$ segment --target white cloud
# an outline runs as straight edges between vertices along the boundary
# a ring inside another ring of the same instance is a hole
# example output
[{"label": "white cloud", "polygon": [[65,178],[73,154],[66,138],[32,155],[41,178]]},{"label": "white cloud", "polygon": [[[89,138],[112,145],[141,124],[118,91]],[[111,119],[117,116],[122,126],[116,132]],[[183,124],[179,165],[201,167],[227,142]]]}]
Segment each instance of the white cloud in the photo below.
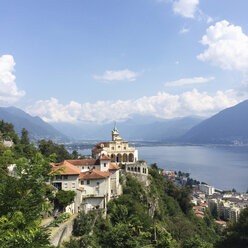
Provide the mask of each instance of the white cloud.
[{"label": "white cloud", "polygon": [[180,34],[184,34],[189,32],[191,30],[187,28],[182,28],[179,32]]},{"label": "white cloud", "polygon": [[131,71],[127,69],[123,70],[115,71],[108,70],[102,75],[94,75],[93,78],[97,80],[112,81],[135,81],[137,76],[138,76],[138,73],[136,72]]},{"label": "white cloud", "polygon": [[95,103],[85,103],[81,104],[73,101],[66,105],[60,104],[58,100],[54,98],[44,101],[39,101],[25,110],[32,115],[38,115],[46,121],[51,122],[88,122],[92,121],[97,122],[108,122],[125,120],[129,118],[134,114],[151,115],[162,118],[169,118],[182,117],[192,115],[209,116],[223,109],[237,104],[240,100],[236,95],[236,94],[233,90],[225,91],[218,91],[215,95],[211,96],[206,92],[200,92],[194,88],[192,91],[188,91],[181,94],[170,94],[166,92],[160,92],[154,96],[146,96],[133,100],[119,100],[115,102],[111,101],[99,101]]},{"label": "white cloud", "polygon": [[187,18],[194,18],[197,8],[198,3],[199,5],[199,0],[178,0],[173,2],[173,9],[174,13],[179,14],[184,17]]},{"label": "white cloud", "polygon": [[194,77],[192,78],[185,78],[174,81],[168,82],[165,83],[165,86],[169,86],[171,87],[187,85],[192,84],[199,84],[208,82],[215,79],[214,78],[214,77],[205,78],[203,77]]},{"label": "white cloud", "polygon": [[235,26],[231,24],[225,20],[223,20],[211,26],[206,30],[206,34],[202,38],[201,43],[209,47],[202,53],[197,56],[198,59],[202,61],[208,61],[214,65],[220,67],[225,70],[237,70],[247,74],[248,70],[248,37],[242,30],[241,26]]},{"label": "white cloud", "polygon": [[13,56],[9,55],[4,55],[0,57],[0,102],[10,104],[17,102],[19,99],[25,95],[25,91],[19,91],[15,82],[15,78],[16,78],[13,73],[15,64]]}]

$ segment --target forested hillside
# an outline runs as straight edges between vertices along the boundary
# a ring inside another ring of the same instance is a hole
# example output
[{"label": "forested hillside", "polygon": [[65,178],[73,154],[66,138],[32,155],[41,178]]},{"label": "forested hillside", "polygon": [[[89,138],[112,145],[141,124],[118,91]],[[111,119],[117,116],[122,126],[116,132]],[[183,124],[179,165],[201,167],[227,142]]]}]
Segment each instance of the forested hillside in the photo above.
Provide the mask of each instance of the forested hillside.
[{"label": "forested hillside", "polygon": [[[221,230],[214,222],[210,213],[206,210],[204,219],[197,218],[192,211],[189,195],[190,189],[186,187],[179,188],[172,182],[165,179],[159,172],[159,168],[154,163],[149,170],[149,177],[150,185],[146,187],[131,176],[123,175],[120,180],[124,187],[122,195],[108,203],[108,210],[106,215],[99,211],[86,214],[81,211],[75,221],[72,238],[59,248],[91,248],[125,248],[131,247],[162,248],[166,247],[179,248],[239,247],[248,247],[248,208],[243,211],[238,223],[230,223],[226,230]],[[0,248],[7,248],[19,247],[24,248],[52,248],[49,239],[48,229],[40,226],[43,215],[48,212],[54,202],[46,182],[52,176],[50,163],[72,157],[63,147],[50,142],[41,141],[39,147],[35,148],[29,141],[28,132],[24,129],[20,138],[15,134],[13,125],[1,121],[0,126],[1,141],[8,136],[14,141],[13,147],[7,147],[0,143]],[[9,173],[8,166],[16,163],[16,169],[13,173]]]}]

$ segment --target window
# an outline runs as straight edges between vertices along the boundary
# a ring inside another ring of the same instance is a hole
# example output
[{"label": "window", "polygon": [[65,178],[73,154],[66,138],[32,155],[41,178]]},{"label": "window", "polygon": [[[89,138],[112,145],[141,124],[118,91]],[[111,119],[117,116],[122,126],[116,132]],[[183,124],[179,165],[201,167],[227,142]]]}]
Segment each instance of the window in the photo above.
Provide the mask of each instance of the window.
[{"label": "window", "polygon": [[58,175],[56,175],[55,178],[57,180],[61,180],[62,178],[62,176]]},{"label": "window", "polygon": [[67,189],[68,188],[68,184],[66,183],[64,183],[64,188]]},{"label": "window", "polygon": [[82,185],[84,185],[84,181],[82,179],[81,184]]},{"label": "window", "polygon": [[114,147],[112,147],[112,150],[114,150]]},{"label": "window", "polygon": [[68,175],[64,175],[63,178],[64,179],[68,179]]},{"label": "window", "polygon": [[97,186],[99,186],[99,182],[97,182]]},{"label": "window", "polygon": [[90,180],[87,180],[87,184],[89,185],[90,184]]},{"label": "window", "polygon": [[120,149],[120,146],[117,147]]},{"label": "window", "polygon": [[124,147],[124,150],[126,150],[126,147]]},{"label": "window", "polygon": [[95,166],[93,166],[93,169],[95,169]]},{"label": "window", "polygon": [[106,167],[106,163],[104,163],[104,167]]},{"label": "window", "polygon": [[72,183],[72,188],[75,188],[75,183]]}]

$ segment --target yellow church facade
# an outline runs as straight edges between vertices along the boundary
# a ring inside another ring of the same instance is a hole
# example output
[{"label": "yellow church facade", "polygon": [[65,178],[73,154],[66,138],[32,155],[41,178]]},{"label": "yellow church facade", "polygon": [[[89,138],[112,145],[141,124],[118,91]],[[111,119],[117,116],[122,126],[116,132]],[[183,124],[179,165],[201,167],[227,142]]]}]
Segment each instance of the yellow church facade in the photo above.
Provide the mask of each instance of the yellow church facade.
[{"label": "yellow church facade", "polygon": [[100,153],[105,153],[111,158],[111,162],[127,164],[131,163],[135,163],[138,159],[138,151],[133,146],[129,146],[128,142],[123,140],[119,135],[119,133],[116,127],[116,125],[112,131],[112,141],[108,142],[103,142],[96,144],[94,148],[92,150],[92,156],[94,157],[98,157]]}]

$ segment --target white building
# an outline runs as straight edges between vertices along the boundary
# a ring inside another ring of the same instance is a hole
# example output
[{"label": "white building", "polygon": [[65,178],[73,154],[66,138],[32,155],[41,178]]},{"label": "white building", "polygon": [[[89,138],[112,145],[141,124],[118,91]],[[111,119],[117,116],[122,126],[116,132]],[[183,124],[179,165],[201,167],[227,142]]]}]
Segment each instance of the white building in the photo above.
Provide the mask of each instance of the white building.
[{"label": "white building", "polygon": [[73,190],[77,193],[74,204],[74,210],[72,211],[70,206],[70,212],[77,212],[82,209],[86,211],[94,209],[106,209],[107,202],[112,198],[116,197],[121,194],[122,190],[121,186],[119,182],[119,174],[120,168],[116,165],[110,162],[110,159],[104,152],[100,154],[99,159],[66,160],[60,163],[52,163],[52,171],[57,173],[52,180],[51,184],[59,190]]},{"label": "white building", "polygon": [[213,195],[215,192],[215,188],[209,185],[205,184],[200,184],[199,187],[200,191],[208,195]]}]

